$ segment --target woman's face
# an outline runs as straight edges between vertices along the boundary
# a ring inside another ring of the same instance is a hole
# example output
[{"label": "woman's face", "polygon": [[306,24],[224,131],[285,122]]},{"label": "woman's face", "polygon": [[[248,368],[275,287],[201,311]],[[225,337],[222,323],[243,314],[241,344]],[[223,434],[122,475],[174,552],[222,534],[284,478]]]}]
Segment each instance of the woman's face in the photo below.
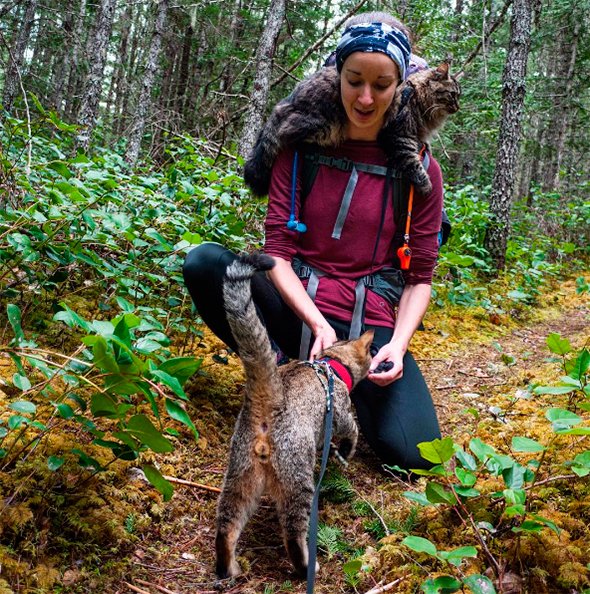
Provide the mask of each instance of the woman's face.
[{"label": "woman's face", "polygon": [[348,138],[355,140],[376,140],[379,131],[383,124],[384,116],[392,101],[399,82],[399,70],[395,62],[384,53],[376,52],[354,52],[344,62],[341,74],[341,93],[343,105],[348,117]]}]

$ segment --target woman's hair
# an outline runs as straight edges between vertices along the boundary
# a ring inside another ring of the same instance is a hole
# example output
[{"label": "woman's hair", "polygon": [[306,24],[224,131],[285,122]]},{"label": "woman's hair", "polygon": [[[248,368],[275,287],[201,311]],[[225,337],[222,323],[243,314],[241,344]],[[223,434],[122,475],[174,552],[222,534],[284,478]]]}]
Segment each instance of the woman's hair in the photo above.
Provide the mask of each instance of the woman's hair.
[{"label": "woman's hair", "polygon": [[373,22],[383,23],[400,30],[406,35],[411,43],[412,39],[411,30],[398,19],[387,12],[374,11],[355,14],[345,22],[344,27],[346,29],[351,26],[352,26],[364,23],[375,23]]}]

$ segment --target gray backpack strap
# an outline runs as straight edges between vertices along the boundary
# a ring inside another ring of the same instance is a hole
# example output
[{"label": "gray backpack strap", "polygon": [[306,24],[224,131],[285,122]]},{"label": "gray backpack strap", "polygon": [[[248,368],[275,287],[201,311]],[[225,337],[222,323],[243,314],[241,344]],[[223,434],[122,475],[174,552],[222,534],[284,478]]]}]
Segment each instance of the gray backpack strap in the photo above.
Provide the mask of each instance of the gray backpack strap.
[{"label": "gray backpack strap", "polygon": [[[302,321],[302,328],[299,355],[299,359],[304,361],[307,360],[312,334],[311,328]],[[315,302],[315,299],[319,283],[319,279],[325,274],[320,271],[311,267],[307,266],[307,268],[310,272],[307,288],[307,293],[311,300]]]},{"label": "gray backpack strap", "polygon": [[349,210],[352,198],[358,179],[358,171],[354,165],[342,199],[339,211],[331,237],[334,239],[340,239],[343,226]]},{"label": "gray backpack strap", "polygon": [[357,281],[355,288],[355,303],[350,327],[349,334],[349,339],[355,339],[359,337],[362,329],[364,306],[366,297],[365,282],[365,276]]}]

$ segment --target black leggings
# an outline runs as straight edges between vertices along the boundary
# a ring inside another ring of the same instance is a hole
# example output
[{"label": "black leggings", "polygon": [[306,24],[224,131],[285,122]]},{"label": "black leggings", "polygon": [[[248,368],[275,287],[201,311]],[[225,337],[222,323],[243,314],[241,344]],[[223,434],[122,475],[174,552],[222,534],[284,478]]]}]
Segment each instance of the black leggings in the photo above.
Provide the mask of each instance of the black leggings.
[{"label": "black leggings", "polygon": [[[412,355],[408,351],[405,356],[403,377],[383,388],[366,379],[360,382],[350,395],[355,406],[360,428],[367,441],[383,463],[407,469],[418,468],[428,468],[432,466],[420,456],[417,444],[440,437],[439,426],[431,397],[423,377]],[[225,268],[236,258],[235,254],[216,243],[203,243],[189,252],[185,261],[183,271],[185,282],[199,315],[211,330],[232,349],[238,351],[224,312],[222,290]],[[259,314],[268,331],[271,338],[282,351],[291,358],[298,358],[302,322],[283,300],[278,291],[263,273],[257,273],[252,280],[252,294]],[[368,326],[375,331],[374,344],[379,348],[390,340],[393,332],[391,328]],[[328,319],[340,340],[348,337],[349,323]]]}]

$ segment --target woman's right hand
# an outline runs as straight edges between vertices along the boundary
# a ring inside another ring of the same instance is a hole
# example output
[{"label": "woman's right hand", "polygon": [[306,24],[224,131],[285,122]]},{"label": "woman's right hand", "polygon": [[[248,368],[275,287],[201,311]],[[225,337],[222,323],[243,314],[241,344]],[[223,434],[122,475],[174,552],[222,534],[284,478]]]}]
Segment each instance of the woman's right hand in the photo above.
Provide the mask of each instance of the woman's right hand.
[{"label": "woman's right hand", "polygon": [[319,353],[333,345],[337,340],[336,334],[333,328],[326,322],[326,324],[314,329],[314,333],[315,339],[310,354],[310,360],[314,360]]}]

